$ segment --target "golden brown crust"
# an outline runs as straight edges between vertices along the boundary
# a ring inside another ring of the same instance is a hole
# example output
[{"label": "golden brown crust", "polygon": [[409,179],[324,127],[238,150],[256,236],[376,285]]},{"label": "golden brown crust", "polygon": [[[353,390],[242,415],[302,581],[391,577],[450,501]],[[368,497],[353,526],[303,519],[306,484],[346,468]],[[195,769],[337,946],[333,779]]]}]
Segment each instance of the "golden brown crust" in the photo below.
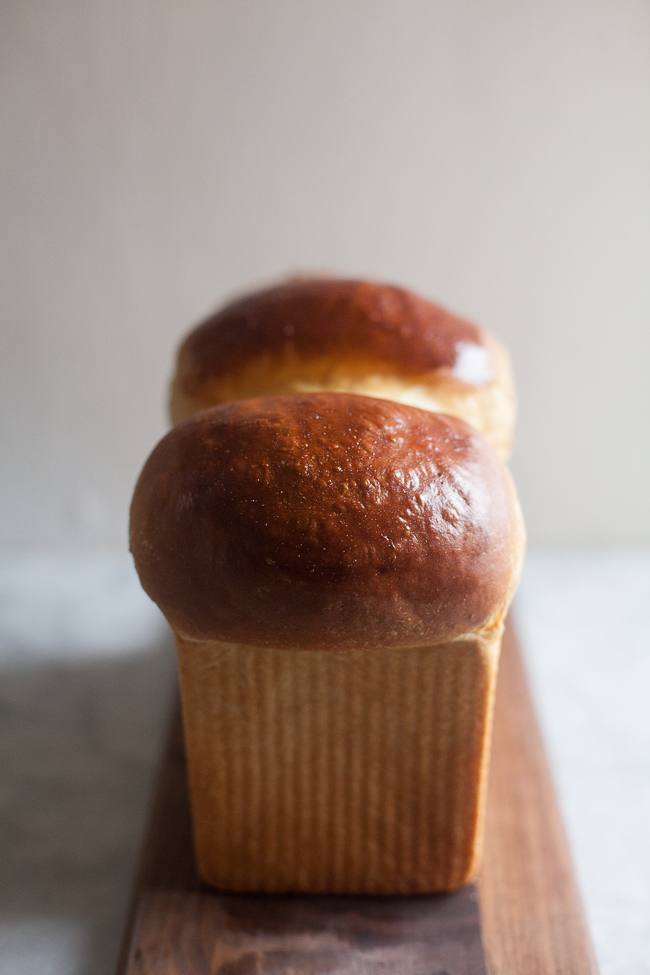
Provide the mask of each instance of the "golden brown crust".
[{"label": "golden brown crust", "polygon": [[484,439],[464,422],[398,404],[351,395],[321,393],[238,401],[209,409],[171,431],[153,451],[139,479],[132,506],[131,545],[142,584],[182,636],[281,648],[407,647],[437,643],[498,623],[518,576],[523,538],[517,501],[509,474]]},{"label": "golden brown crust", "polygon": [[[488,349],[488,336],[482,329],[453,315],[435,304],[399,287],[353,280],[298,278],[243,297],[226,306],[193,331],[184,342],[182,353],[184,368],[182,383],[186,392],[195,393],[206,380],[236,371],[261,354],[280,356],[286,346],[291,345],[300,357],[315,358],[329,355],[333,349],[342,357],[369,359],[413,377],[445,369],[451,372],[459,362],[458,344],[463,342]],[[484,369],[471,384],[483,385],[492,378],[491,364],[486,359]]]},{"label": "golden brown crust", "polygon": [[233,301],[189,334],[180,349],[171,394],[171,417],[176,424],[202,409],[230,400],[303,391],[354,392],[460,416],[483,432],[503,457],[510,451],[515,414],[515,400],[508,355],[498,341],[483,329],[402,288],[363,281],[328,279],[295,279]]}]

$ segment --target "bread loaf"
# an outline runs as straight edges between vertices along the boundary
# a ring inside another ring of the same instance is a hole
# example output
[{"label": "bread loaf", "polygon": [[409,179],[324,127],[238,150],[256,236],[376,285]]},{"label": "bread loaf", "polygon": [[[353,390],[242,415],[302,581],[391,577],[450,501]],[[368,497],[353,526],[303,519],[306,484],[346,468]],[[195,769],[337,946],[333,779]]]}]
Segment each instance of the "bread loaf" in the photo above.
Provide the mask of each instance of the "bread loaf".
[{"label": "bread loaf", "polygon": [[402,288],[362,281],[300,278],[246,296],[226,306],[189,334],[180,348],[171,394],[171,421],[180,422],[201,409],[227,401],[264,395],[315,391],[350,392],[395,401],[425,409],[461,417],[481,431],[504,458],[511,450],[515,413],[515,399],[508,354],[500,343],[483,329]]},{"label": "bread loaf", "polygon": [[453,889],[474,877],[479,861],[493,697],[503,620],[520,572],[525,538],[511,475],[481,435],[462,420],[354,394],[314,393],[243,400],[208,409],[172,430],[153,451],[137,483],[131,511],[131,546],[142,584],[173,625],[178,652],[196,849],[201,876],[216,887],[242,891],[401,894]]}]

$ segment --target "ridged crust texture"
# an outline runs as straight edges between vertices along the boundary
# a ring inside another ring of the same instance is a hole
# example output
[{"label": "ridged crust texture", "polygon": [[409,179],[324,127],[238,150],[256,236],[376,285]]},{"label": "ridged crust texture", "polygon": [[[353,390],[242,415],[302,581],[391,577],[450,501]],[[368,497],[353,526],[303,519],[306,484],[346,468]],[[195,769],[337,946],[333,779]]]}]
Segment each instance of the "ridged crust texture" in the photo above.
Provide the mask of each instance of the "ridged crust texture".
[{"label": "ridged crust texture", "polygon": [[221,890],[390,895],[420,894],[454,889],[474,879],[480,863],[493,703],[501,634],[499,627],[486,638],[471,637],[433,646],[398,650],[319,650],[303,653],[211,642],[177,640],[197,863],[203,880]]},{"label": "ridged crust texture", "polygon": [[347,394],[318,393],[238,401],[207,410],[171,431],[153,451],[136,486],[131,515],[131,546],[143,587],[162,609],[177,633],[185,638],[294,649],[400,648],[434,644],[498,626],[517,582],[523,550],[523,526],[514,487],[505,466],[477,432],[462,421],[394,403]]}]

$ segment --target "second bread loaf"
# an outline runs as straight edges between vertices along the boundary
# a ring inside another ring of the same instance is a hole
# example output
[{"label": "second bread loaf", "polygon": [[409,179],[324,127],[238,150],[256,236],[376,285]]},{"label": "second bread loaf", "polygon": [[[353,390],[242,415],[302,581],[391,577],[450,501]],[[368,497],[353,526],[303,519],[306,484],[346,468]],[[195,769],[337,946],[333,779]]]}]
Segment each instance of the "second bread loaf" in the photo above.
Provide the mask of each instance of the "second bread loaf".
[{"label": "second bread loaf", "polygon": [[327,391],[353,393],[399,402],[419,408],[461,417],[483,433],[502,458],[511,451],[515,416],[515,398],[508,353],[492,334],[403,288],[363,281],[317,278],[298,278],[245,296],[226,306],[189,334],[181,346],[172,387],[171,414],[174,423],[182,421],[202,409],[231,400],[282,393]]}]

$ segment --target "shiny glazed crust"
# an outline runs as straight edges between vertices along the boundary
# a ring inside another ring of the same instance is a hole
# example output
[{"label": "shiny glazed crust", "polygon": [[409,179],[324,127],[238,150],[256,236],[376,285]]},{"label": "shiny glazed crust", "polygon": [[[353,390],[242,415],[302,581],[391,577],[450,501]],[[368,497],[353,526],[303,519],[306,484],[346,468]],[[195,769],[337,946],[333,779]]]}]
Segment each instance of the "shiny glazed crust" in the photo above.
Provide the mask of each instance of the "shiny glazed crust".
[{"label": "shiny glazed crust", "polygon": [[509,358],[503,346],[485,330],[402,288],[363,281],[309,278],[293,280],[244,297],[226,306],[189,334],[181,346],[171,392],[170,410],[173,423],[181,422],[200,410],[230,400],[283,393],[319,391],[348,392],[392,400],[425,409],[459,416],[480,430],[503,457],[511,450],[516,407]]},{"label": "shiny glazed crust", "polygon": [[178,635],[191,640],[214,640],[281,649],[368,649],[425,646],[498,627],[518,579],[523,549],[523,528],[515,490],[507,470],[479,433],[460,420],[385,401],[351,395],[320,393],[239,401],[207,410],[171,431],[154,450],[138,480],[131,511],[131,546],[143,587],[162,609]]}]

